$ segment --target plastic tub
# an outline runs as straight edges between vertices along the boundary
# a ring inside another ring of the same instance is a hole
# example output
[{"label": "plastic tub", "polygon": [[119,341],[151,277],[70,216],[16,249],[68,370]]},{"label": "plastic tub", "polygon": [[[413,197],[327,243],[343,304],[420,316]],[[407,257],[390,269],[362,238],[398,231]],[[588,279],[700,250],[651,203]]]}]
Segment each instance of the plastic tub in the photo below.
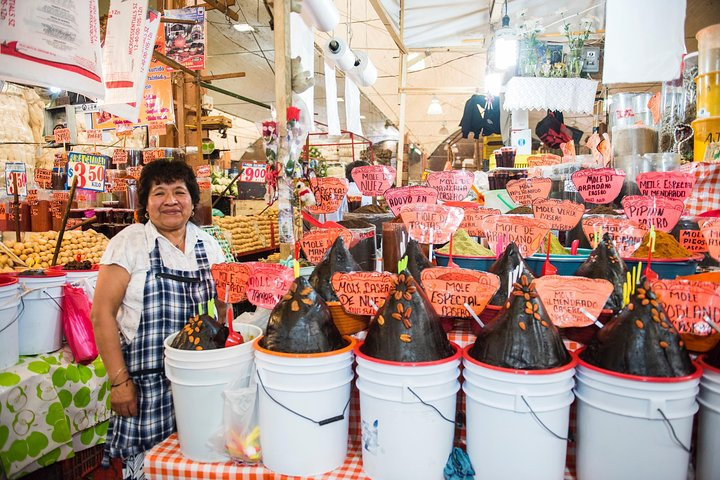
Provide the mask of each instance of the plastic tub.
[{"label": "plastic tub", "polygon": [[17,363],[19,359],[19,329],[18,322],[20,307],[20,291],[18,283],[18,279],[6,276],[0,276],[0,370],[3,370]]},{"label": "plastic tub", "polygon": [[693,139],[694,143],[694,162],[700,162],[704,161],[705,153],[707,146],[712,142],[716,142],[720,141],[720,116],[714,116],[716,117],[699,118],[693,121],[691,125],[694,131],[694,135]]},{"label": "plastic tub", "polygon": [[44,276],[28,276],[18,275],[19,287],[25,292],[22,299],[23,306],[19,319],[19,355],[33,355],[52,352],[58,350],[62,345],[63,332],[61,319],[62,315],[61,307],[63,292],[63,287],[66,281],[66,276],[64,272],[46,271]]},{"label": "plastic tub", "polygon": [[720,24],[715,24],[699,30],[696,34],[696,38],[698,42],[698,69],[699,75],[720,71]]},{"label": "plastic tub", "polygon": [[[557,275],[563,275],[570,276],[574,275],[580,265],[584,263],[592,250],[578,248],[578,255],[550,255],[550,262],[557,270]],[[545,262],[546,254],[537,253],[526,258],[525,260],[535,276],[539,277],[541,275],[542,267]]]},{"label": "plastic tub", "polygon": [[238,322],[233,322],[233,329],[243,335],[245,342],[241,344],[226,348],[198,351],[177,349],[170,346],[177,334],[177,332],[167,337],[164,342],[164,352],[166,358],[176,362],[208,363],[222,361],[231,358],[244,358],[248,353],[253,351],[252,343],[262,335],[262,329],[254,325],[246,324]]},{"label": "plastic tub", "polygon": [[[656,272],[661,279],[674,279],[678,276],[692,275],[696,272],[697,266],[703,256],[697,256],[689,259],[657,259],[653,258],[650,267],[652,271]],[[642,262],[643,272],[647,264],[647,258],[623,258],[628,270],[631,271],[640,262]]]},{"label": "plastic tub", "polygon": [[720,370],[704,362],[704,357],[699,361],[703,368],[703,375],[700,381],[700,392],[698,398],[700,409],[698,423],[697,443],[696,480],[711,480],[720,478],[720,440],[718,433],[720,429]]},{"label": "plastic tub", "polygon": [[[452,258],[453,262],[460,267],[480,271],[488,271],[497,259],[496,256],[480,257],[473,257],[453,254]],[[448,266],[449,256],[450,255],[441,253],[434,252],[434,256],[436,259],[438,266]]]},{"label": "plastic tub", "polygon": [[720,71],[715,71],[710,73],[699,75],[696,80],[697,84],[697,104],[698,118],[715,117],[720,116]]}]

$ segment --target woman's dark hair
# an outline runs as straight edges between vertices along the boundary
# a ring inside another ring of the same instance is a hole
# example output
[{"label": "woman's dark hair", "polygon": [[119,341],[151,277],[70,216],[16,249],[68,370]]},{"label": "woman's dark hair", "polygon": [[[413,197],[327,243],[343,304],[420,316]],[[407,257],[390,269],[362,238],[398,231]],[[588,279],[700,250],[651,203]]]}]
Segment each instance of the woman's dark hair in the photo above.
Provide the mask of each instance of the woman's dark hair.
[{"label": "woman's dark hair", "polygon": [[148,164],[143,167],[138,184],[138,217],[141,222],[146,223],[147,205],[150,191],[154,185],[161,184],[169,184],[178,181],[183,181],[187,187],[194,207],[200,202],[200,190],[193,170],[189,165],[182,161],[166,159],[159,159]]},{"label": "woman's dark hair", "polygon": [[352,170],[357,167],[366,166],[370,166],[370,163],[366,161],[361,160],[357,160],[350,163],[346,166],[345,171],[348,182],[352,182],[354,181],[352,177]]}]

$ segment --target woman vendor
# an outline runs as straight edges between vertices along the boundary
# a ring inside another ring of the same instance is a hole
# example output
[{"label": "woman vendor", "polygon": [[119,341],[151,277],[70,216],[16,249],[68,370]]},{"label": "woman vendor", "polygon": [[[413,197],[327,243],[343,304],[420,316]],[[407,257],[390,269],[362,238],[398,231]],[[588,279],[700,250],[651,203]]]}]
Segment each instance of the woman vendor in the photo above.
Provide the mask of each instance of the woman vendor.
[{"label": "woman vendor", "polygon": [[[190,221],[200,197],[198,184],[190,166],[181,161],[157,160],[144,167],[138,184],[139,217],[143,223],[129,226],[111,240],[102,258],[91,314],[98,348],[107,370],[111,385],[110,400],[113,413],[108,431],[103,465],[108,466],[111,458],[122,458],[123,479],[142,479],[144,452],[163,440],[176,430],[169,382],[163,372],[163,341],[169,335],[180,330],[193,315],[214,296],[214,285],[210,271],[211,265],[225,261],[222,250],[217,241]],[[225,306],[218,302],[218,318],[224,318]],[[119,460],[113,460],[114,471],[119,468]]]}]

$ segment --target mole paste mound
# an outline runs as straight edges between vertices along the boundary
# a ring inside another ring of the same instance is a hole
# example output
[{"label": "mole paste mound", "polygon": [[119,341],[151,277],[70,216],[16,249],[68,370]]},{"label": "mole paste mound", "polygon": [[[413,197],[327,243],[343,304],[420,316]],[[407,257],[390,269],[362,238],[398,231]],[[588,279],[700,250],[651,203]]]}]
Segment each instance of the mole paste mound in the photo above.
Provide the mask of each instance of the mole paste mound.
[{"label": "mole paste mound", "polygon": [[500,287],[489,303],[490,305],[501,306],[506,302],[508,289],[509,278],[509,274],[516,269],[518,265],[523,265],[521,275],[527,276],[529,283],[535,278],[531,270],[521,255],[517,246],[513,241],[506,248],[501,257],[490,267],[488,271],[496,275],[500,278]]},{"label": "mole paste mound", "polygon": [[558,330],[548,317],[544,307],[535,290],[530,277],[522,275],[519,283],[515,283],[510,297],[506,302],[496,321],[482,329],[468,354],[475,359],[487,364],[510,369],[531,370],[548,369],[562,366],[570,362],[571,358],[565,347]]},{"label": "mole paste mound", "polygon": [[393,278],[394,286],[377,314],[370,323],[365,341],[361,348],[363,354],[383,360],[401,362],[427,362],[440,360],[452,356],[455,352],[445,334],[430,302],[407,269]]},{"label": "mole paste mound", "polygon": [[344,347],[348,344],[342,337],[332,320],[330,312],[325,302],[311,286],[305,277],[299,277],[294,281],[289,290],[271,312],[265,334],[260,341],[260,345],[268,350],[285,353],[308,354],[334,351]]},{"label": "mole paste mound", "polygon": [[636,286],[635,293],[631,294],[630,302],[601,329],[581,354],[583,360],[600,368],[625,374],[653,377],[680,377],[692,374],[694,369],[689,356],[677,331],[667,317],[665,311],[652,290],[648,281],[643,277]]},{"label": "mole paste mound", "polygon": [[342,236],[338,236],[332,246],[323,259],[315,268],[309,279],[310,284],[315,291],[326,301],[339,301],[332,287],[331,278],[337,272],[347,272],[360,271],[361,269],[345,245]]},{"label": "mole paste mound", "polygon": [[407,269],[415,280],[422,286],[421,275],[422,271],[432,266],[432,264],[422,251],[418,242],[412,239],[408,242],[405,253],[408,258]]},{"label": "mole paste mound", "polygon": [[605,233],[602,240],[590,254],[585,262],[576,271],[575,275],[593,279],[602,279],[610,281],[613,285],[614,289],[603,308],[612,310],[616,312],[622,308],[623,304],[623,284],[625,280],[627,269],[624,262],[617,253],[609,234]]},{"label": "mole paste mound", "polygon": [[213,318],[206,314],[191,317],[181,331],[174,338],[170,347],[183,350],[209,350],[213,349],[224,348],[226,340],[229,334],[228,327],[220,323]]}]

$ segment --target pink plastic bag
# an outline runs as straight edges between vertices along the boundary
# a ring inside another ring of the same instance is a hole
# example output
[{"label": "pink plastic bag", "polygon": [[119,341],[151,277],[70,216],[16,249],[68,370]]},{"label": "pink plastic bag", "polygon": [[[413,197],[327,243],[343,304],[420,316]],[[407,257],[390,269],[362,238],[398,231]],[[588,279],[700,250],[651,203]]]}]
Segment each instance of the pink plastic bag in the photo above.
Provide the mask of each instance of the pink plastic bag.
[{"label": "pink plastic bag", "polygon": [[62,301],[62,325],[67,342],[77,363],[86,364],[90,363],[98,356],[98,352],[95,340],[93,328],[90,318],[91,305],[85,294],[83,289],[74,287],[67,283],[64,287],[64,293]]}]

